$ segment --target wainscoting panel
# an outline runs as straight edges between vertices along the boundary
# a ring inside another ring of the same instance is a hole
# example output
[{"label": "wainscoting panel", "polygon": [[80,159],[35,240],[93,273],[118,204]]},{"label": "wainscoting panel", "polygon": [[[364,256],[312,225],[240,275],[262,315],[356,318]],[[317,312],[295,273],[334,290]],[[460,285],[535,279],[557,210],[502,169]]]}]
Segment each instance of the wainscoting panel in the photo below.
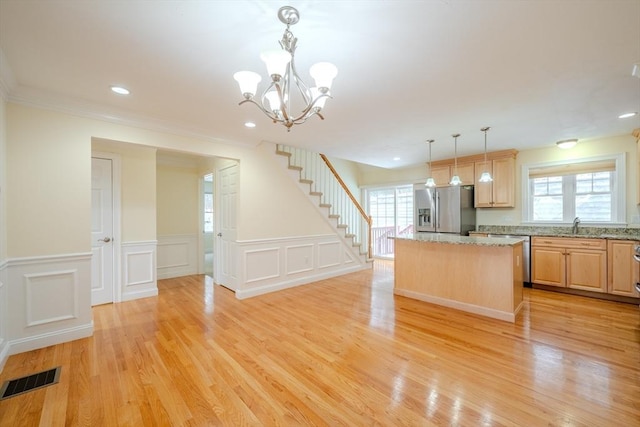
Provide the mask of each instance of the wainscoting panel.
[{"label": "wainscoting panel", "polygon": [[[26,326],[30,327],[38,325],[76,318],[77,316],[77,299],[78,289],[77,270],[56,271],[34,274],[25,274],[24,279],[26,298],[26,315],[27,321]],[[58,299],[58,295],[68,295],[71,297],[64,299]],[[54,305],[52,301],[58,301]]]},{"label": "wainscoting panel", "polygon": [[236,290],[236,297],[240,299],[247,298],[296,286],[356,271],[371,267],[365,263],[356,262],[353,257],[343,255],[348,249],[336,235],[316,235],[289,238],[269,239],[238,242],[238,258],[245,263],[240,270],[239,285]]},{"label": "wainscoting panel", "polygon": [[154,296],[158,293],[157,285],[156,262],[156,255],[157,241],[145,241],[143,242],[126,242],[122,244],[122,301]]},{"label": "wainscoting panel", "polygon": [[273,248],[269,248],[250,250],[245,251],[245,266],[251,266],[251,269],[246,269],[246,283],[257,282],[279,277],[280,275],[280,252],[278,247]]},{"label": "wainscoting panel", "polygon": [[306,244],[304,245],[286,246],[286,255],[285,259],[286,263],[286,274],[290,275],[307,272],[313,270],[314,246],[313,244]]},{"label": "wainscoting panel", "polygon": [[92,253],[8,259],[1,271],[0,302],[3,308],[0,317],[0,331],[3,335],[0,344],[0,367],[9,355],[85,337],[92,335],[93,327],[91,308],[91,263]]},{"label": "wainscoting panel", "polygon": [[198,274],[198,235],[167,235],[158,237],[157,252],[157,278],[161,279],[177,277],[194,274]]}]

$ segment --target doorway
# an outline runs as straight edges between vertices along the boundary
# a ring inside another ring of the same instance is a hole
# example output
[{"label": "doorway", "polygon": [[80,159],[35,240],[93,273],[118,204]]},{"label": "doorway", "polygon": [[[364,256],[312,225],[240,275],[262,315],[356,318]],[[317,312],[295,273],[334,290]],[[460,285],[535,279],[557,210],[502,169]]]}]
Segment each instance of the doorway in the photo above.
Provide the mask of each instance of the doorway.
[{"label": "doorway", "polygon": [[208,173],[202,177],[202,204],[203,208],[202,212],[203,230],[203,270],[204,274],[212,278],[214,278],[214,197],[213,188],[214,190],[213,173]]},{"label": "doorway", "polygon": [[119,246],[120,224],[119,196],[120,192],[120,157],[111,153],[101,153],[93,152],[92,156],[91,205],[91,244],[92,252],[91,305],[96,305],[110,303],[118,301],[117,287]]}]

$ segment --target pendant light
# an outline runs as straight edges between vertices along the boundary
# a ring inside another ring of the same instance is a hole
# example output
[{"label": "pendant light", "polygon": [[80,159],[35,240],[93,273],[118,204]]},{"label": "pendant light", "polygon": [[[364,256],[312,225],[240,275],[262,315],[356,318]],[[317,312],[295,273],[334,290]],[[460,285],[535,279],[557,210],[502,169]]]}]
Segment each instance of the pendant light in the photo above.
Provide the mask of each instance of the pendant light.
[{"label": "pendant light", "polygon": [[459,176],[458,177],[457,162],[457,138],[461,135],[459,134],[453,134],[454,140],[454,174],[451,179],[449,183],[451,185],[460,185],[462,182]]},{"label": "pendant light", "polygon": [[490,173],[487,170],[487,131],[490,130],[490,127],[484,127],[480,129],[482,130],[480,131],[484,132],[484,167],[485,168],[481,175],[478,181],[484,183],[488,182],[492,182],[493,180]]},{"label": "pendant light", "polygon": [[428,177],[425,184],[426,187],[435,187],[436,185],[434,178],[432,177],[431,156],[431,145],[434,141],[432,138],[431,140],[427,140],[428,148],[429,146],[428,169]]}]

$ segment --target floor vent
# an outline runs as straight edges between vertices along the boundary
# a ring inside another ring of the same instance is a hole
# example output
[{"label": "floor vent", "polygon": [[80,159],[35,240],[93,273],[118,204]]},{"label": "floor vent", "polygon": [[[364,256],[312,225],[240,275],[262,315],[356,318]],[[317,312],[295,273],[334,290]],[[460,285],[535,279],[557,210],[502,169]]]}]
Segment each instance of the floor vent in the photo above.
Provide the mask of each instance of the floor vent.
[{"label": "floor vent", "polygon": [[21,394],[56,383],[58,382],[61,369],[61,367],[56,367],[56,368],[5,382],[0,390],[0,400],[15,396]]}]

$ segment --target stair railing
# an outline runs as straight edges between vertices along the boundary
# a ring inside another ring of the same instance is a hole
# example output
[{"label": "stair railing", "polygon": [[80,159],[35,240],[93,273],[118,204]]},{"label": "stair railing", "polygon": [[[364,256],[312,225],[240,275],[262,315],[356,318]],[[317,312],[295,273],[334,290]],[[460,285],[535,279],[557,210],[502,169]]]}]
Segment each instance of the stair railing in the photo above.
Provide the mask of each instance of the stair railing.
[{"label": "stair railing", "polygon": [[289,165],[301,167],[300,176],[301,182],[309,182],[311,194],[319,195],[321,205],[327,206],[331,217],[337,218],[339,228],[344,228],[346,237],[352,237],[354,242],[359,243],[364,248],[369,259],[372,255],[372,239],[371,232],[372,219],[365,211],[344,182],[334,167],[325,155],[293,147],[277,144],[277,151],[289,153]]}]

